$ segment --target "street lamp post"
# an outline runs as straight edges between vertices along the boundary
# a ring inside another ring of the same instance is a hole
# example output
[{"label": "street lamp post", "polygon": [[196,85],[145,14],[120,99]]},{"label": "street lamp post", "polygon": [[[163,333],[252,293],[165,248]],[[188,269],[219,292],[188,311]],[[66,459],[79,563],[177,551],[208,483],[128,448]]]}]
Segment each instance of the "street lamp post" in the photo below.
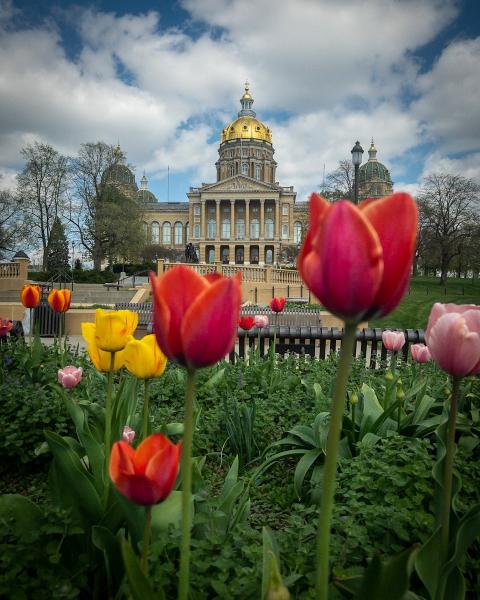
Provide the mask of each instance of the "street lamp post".
[{"label": "street lamp post", "polygon": [[354,203],[358,205],[358,175],[359,167],[362,161],[363,149],[360,144],[358,140],[357,140],[354,146],[351,151],[352,157],[352,161],[355,170],[354,175]]}]

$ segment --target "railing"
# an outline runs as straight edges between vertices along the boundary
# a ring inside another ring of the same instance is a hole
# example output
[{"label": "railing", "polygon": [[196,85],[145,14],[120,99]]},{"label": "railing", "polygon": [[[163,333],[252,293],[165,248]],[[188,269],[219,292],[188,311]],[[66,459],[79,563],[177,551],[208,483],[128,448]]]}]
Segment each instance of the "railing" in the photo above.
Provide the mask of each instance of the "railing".
[{"label": "railing", "polygon": [[12,263],[0,263],[0,278],[14,278],[16,279],[20,277],[20,264],[14,262]]},{"label": "railing", "polygon": [[247,265],[221,265],[221,275],[231,277],[235,275],[239,272],[242,274],[242,281],[246,281],[253,282],[262,283],[266,281],[265,274],[266,276],[266,270],[262,267],[258,267]]},{"label": "railing", "polygon": [[320,318],[321,307],[319,306],[309,308],[301,307],[287,307],[280,313],[274,313],[269,307],[250,305],[241,308],[240,315],[243,316],[265,315],[269,317],[270,324],[284,327],[305,326],[321,326],[321,316]]},{"label": "railing", "polygon": [[152,307],[152,303],[140,303],[136,304],[128,303],[115,303],[115,310],[130,310],[134,312],[138,312],[139,318],[138,325],[143,327],[147,327],[152,326],[153,322]]},{"label": "railing", "polygon": [[272,283],[277,283],[293,285],[302,285],[303,282],[299,274],[296,270],[282,269],[272,269]]},{"label": "railing", "polygon": [[[280,326],[277,332],[276,353],[283,355],[289,352],[300,355],[308,355],[312,358],[324,359],[331,353],[339,350],[343,336],[343,330],[334,328],[314,327],[284,327]],[[382,341],[382,328],[367,328],[357,331],[355,347],[353,353],[354,357],[363,358],[368,368],[377,368],[387,359],[388,353]],[[257,348],[260,335],[259,355],[264,357],[273,342],[274,332],[273,327],[267,327],[259,332],[255,329],[246,332],[238,328],[237,352],[233,351],[229,354],[230,363],[246,356],[247,348]],[[402,350],[403,358],[407,359],[411,345],[417,343],[424,343],[424,331],[407,329],[404,332],[406,341]]]}]

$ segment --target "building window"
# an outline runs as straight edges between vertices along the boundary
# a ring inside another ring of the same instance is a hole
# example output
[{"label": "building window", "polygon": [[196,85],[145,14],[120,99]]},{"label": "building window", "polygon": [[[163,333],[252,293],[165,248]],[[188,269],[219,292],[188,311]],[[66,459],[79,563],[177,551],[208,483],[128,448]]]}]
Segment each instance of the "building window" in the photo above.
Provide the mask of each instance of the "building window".
[{"label": "building window", "polygon": [[235,174],[235,168],[234,164],[230,164],[232,165],[229,165],[229,176],[234,176]]},{"label": "building window", "polygon": [[245,221],[242,219],[238,219],[236,222],[236,239],[241,240],[245,239]]},{"label": "building window", "polygon": [[294,223],[294,244],[299,244],[301,243],[302,233],[302,227],[301,223],[297,221],[297,222]]},{"label": "building window", "polygon": [[208,264],[209,263],[214,263],[215,261],[215,251],[214,247],[209,246],[207,249],[206,256]]},{"label": "building window", "polygon": [[250,223],[250,238],[253,239],[259,239],[259,220],[257,219],[252,219]]},{"label": "building window", "polygon": [[282,239],[288,239],[289,235],[289,231],[288,224],[283,224],[282,227]]},{"label": "building window", "polygon": [[249,170],[249,166],[247,162],[242,162],[241,168],[242,172],[243,175],[247,175],[248,177]]},{"label": "building window", "polygon": [[229,239],[230,237],[230,221],[228,220],[223,220],[222,223],[222,228],[221,235],[222,239]]},{"label": "building window", "polygon": [[284,216],[288,216],[289,212],[289,209],[288,204],[283,204],[282,207],[282,215]]},{"label": "building window", "polygon": [[181,223],[180,222],[176,222],[174,227],[175,245],[182,245],[183,243],[183,227]]},{"label": "building window", "polygon": [[171,244],[171,226],[169,222],[165,222],[163,225],[162,229],[163,243],[166,244]]},{"label": "building window", "polygon": [[261,165],[255,165],[255,178],[258,180],[262,179],[261,178]]},{"label": "building window", "polygon": [[189,223],[187,222],[185,226],[185,239],[186,243],[188,243],[190,239],[189,228]]},{"label": "building window", "polygon": [[200,206],[198,205],[194,205],[194,216],[200,216]]},{"label": "building window", "polygon": [[249,153],[248,148],[242,148],[242,157],[248,157],[249,155]]},{"label": "building window", "polygon": [[265,220],[265,239],[273,239],[274,237],[274,224],[273,220],[269,218]]},{"label": "building window", "polygon": [[259,158],[261,157],[261,151],[260,149],[256,149],[256,157]]},{"label": "building window", "polygon": [[195,239],[199,239],[200,237],[200,225],[198,224],[194,224],[193,231],[193,238]]},{"label": "building window", "polygon": [[212,219],[208,221],[207,228],[207,238],[210,239],[215,239],[216,233],[216,221]]},{"label": "building window", "polygon": [[160,227],[158,222],[153,222],[151,226],[151,240],[152,244],[158,244],[160,241]]},{"label": "building window", "polygon": [[273,251],[271,248],[267,248],[265,252],[265,263],[268,264],[272,264],[273,262]]}]

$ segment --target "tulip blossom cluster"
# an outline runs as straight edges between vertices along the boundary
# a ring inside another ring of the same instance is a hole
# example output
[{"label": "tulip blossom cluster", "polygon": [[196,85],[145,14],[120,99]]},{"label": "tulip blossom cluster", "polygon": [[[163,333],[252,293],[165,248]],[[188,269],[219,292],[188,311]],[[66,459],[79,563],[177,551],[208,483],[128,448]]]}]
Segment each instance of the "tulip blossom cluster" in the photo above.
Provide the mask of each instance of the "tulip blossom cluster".
[{"label": "tulip blossom cluster", "polygon": [[254,324],[256,328],[261,329],[265,328],[269,325],[269,321],[268,316],[264,315],[255,315],[254,320]]},{"label": "tulip blossom cluster", "polygon": [[386,349],[393,352],[397,352],[402,349],[405,343],[405,336],[403,332],[399,332],[387,330],[382,333],[382,342]]},{"label": "tulip blossom cluster", "polygon": [[80,367],[71,366],[67,366],[58,370],[58,381],[63,387],[67,389],[71,389],[77,386],[80,382],[82,378],[83,373],[83,369]]},{"label": "tulip blossom cluster", "polygon": [[48,302],[50,306],[54,311],[59,313],[63,313],[69,310],[71,303],[71,291],[65,288],[63,289],[54,289],[49,293],[48,298]]},{"label": "tulip blossom cluster", "polygon": [[398,193],[382,199],[372,199],[362,202],[358,207],[345,200],[330,204],[315,193],[310,196],[309,215],[309,228],[298,259],[298,269],[305,283],[326,308],[346,321],[357,323],[367,318],[386,315],[398,305],[408,285],[416,241],[418,214],[415,202],[408,194]]},{"label": "tulip blossom cluster", "polygon": [[167,497],[173,488],[177,476],[181,451],[181,443],[173,444],[168,438],[161,434],[154,434],[143,440],[136,450],[125,440],[118,441],[113,445],[110,457],[109,468],[110,477],[118,491],[132,502],[145,506],[149,506],[159,503]]},{"label": "tulip blossom cluster", "polygon": [[35,285],[25,285],[22,289],[20,294],[20,298],[21,302],[25,308],[33,309],[38,306],[41,300],[41,290],[39,286]]},{"label": "tulip blossom cluster", "polygon": [[428,348],[434,361],[445,371],[455,377],[474,375],[480,372],[480,307],[472,304],[468,305],[460,305],[435,303],[431,311],[425,336]]},{"label": "tulip blossom cluster", "polygon": [[272,298],[269,304],[271,310],[276,313],[282,312],[284,310],[286,302],[286,298],[284,297],[276,297]]},{"label": "tulip blossom cluster", "polygon": [[255,324],[255,320],[254,317],[250,316],[244,316],[240,318],[238,322],[238,326],[245,331],[247,331],[253,328]]},{"label": "tulip blossom cluster", "polygon": [[412,358],[415,362],[420,363],[426,363],[431,359],[431,355],[428,347],[424,344],[418,343],[420,344],[413,344],[410,348]]},{"label": "tulip blossom cluster", "polygon": [[127,370],[139,379],[148,379],[161,376],[166,368],[167,358],[160,349],[158,345],[154,334],[150,334],[139,340],[137,340],[130,336],[123,352],[123,359]]},{"label": "tulip blossom cluster", "polygon": [[229,353],[234,346],[241,302],[241,290],[240,277],[226,278],[217,273],[203,277],[190,268],[183,266],[176,266],[159,278],[151,272],[151,280],[154,310],[154,330],[158,344],[168,358],[190,369],[200,368],[212,365]]}]

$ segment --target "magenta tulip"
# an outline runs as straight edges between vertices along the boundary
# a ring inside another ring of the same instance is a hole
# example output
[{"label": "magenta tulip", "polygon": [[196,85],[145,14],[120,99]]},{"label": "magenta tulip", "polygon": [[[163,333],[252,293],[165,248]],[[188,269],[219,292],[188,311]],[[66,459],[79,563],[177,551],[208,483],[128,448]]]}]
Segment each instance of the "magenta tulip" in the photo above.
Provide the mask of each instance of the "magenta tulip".
[{"label": "magenta tulip", "polygon": [[424,344],[419,343],[412,345],[410,349],[413,360],[418,363],[426,363],[431,359],[431,355],[428,347]]},{"label": "magenta tulip", "polygon": [[398,352],[404,346],[405,342],[405,336],[403,332],[399,332],[387,330],[382,333],[382,338],[383,344],[387,350],[394,352]]},{"label": "magenta tulip", "polygon": [[71,389],[77,386],[80,382],[82,378],[83,373],[83,369],[80,367],[71,366],[67,366],[62,369],[58,369],[58,381],[63,387],[67,389]]},{"label": "magenta tulip", "polygon": [[480,306],[472,305],[460,305],[435,303],[431,311],[425,336],[426,341],[432,357],[439,367],[451,375],[458,377],[474,375],[480,372]]}]

